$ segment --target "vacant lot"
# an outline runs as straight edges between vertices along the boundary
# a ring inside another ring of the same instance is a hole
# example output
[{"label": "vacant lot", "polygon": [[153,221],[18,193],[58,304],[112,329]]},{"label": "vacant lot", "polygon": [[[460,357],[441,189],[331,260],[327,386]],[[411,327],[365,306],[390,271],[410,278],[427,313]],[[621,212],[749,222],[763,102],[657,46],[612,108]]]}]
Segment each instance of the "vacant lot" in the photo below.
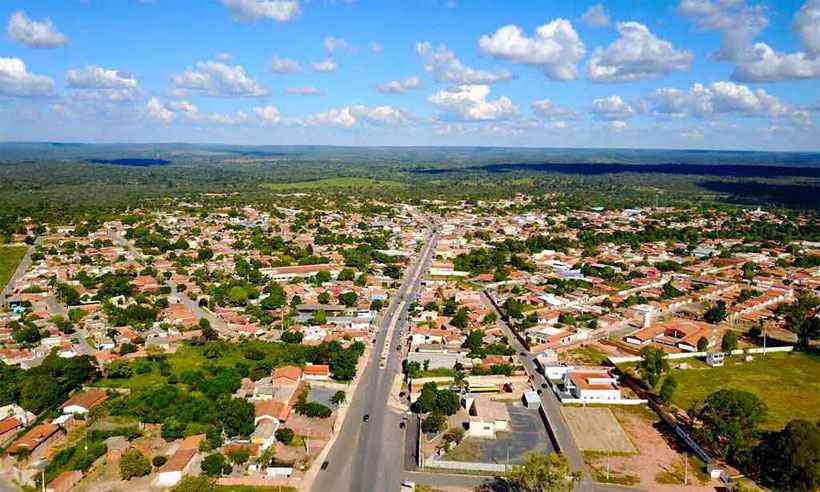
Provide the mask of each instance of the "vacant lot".
[{"label": "vacant lot", "polygon": [[17,267],[25,254],[27,247],[23,246],[0,246],[0,291],[4,288],[14,273]]},{"label": "vacant lot", "polygon": [[674,403],[685,410],[690,409],[693,404],[719,389],[730,388],[752,392],[764,400],[769,409],[768,418],[764,424],[764,428],[780,430],[789,420],[800,418],[812,421],[817,420],[817,410],[820,406],[820,356],[798,352],[783,354],[769,354],[765,357],[757,354],[752,362],[744,362],[737,356],[727,361],[723,367],[711,368],[674,370],[673,373],[679,384],[673,399]]},{"label": "vacant lot", "polygon": [[400,183],[395,181],[377,180],[369,178],[355,177],[340,177],[317,180],[293,182],[289,183],[265,183],[261,186],[272,191],[281,191],[290,190],[309,191],[330,188],[354,188],[373,187],[404,186]]},{"label": "vacant lot", "polygon": [[581,450],[585,451],[621,453],[634,453],[636,450],[610,409],[605,407],[563,407],[562,412],[571,430],[573,437]]}]

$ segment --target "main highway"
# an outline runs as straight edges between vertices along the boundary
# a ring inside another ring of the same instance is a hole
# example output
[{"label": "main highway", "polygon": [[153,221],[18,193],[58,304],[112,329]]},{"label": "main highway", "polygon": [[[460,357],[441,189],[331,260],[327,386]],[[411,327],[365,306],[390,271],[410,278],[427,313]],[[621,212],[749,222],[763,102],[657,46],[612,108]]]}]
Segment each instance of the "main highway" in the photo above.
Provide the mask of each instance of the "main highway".
[{"label": "main highway", "polygon": [[[407,271],[401,285],[392,298],[382,318],[369,361],[350,403],[347,414],[339,435],[327,457],[328,467],[320,471],[311,489],[316,492],[332,491],[337,492],[385,491],[396,492],[400,487],[404,465],[404,433],[399,426],[403,412],[397,401],[398,383],[401,377],[401,354],[396,348],[401,342],[406,322],[406,310],[415,298],[423,275],[429,267],[437,238],[436,232],[430,232],[415,262]],[[381,357],[386,347],[386,359]],[[369,415],[369,421],[364,421],[365,414]]]}]

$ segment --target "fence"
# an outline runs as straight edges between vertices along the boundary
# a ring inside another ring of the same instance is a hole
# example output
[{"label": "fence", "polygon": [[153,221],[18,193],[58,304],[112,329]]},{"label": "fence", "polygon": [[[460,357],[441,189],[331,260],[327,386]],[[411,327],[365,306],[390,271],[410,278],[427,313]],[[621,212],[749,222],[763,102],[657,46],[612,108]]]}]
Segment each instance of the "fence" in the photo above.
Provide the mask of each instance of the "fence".
[{"label": "fence", "polygon": [[464,462],[430,459],[424,461],[424,468],[434,468],[454,470],[486,472],[490,474],[504,473],[512,468],[512,465],[494,463],[472,462]]},{"label": "fence", "polygon": [[[790,352],[794,350],[794,346],[781,346],[779,347],[758,348],[742,349],[738,349],[731,351],[730,355],[756,354],[765,353]],[[685,352],[681,353],[668,354],[667,359],[672,360],[683,359],[695,357],[706,357],[709,352]],[[637,362],[642,360],[642,356],[625,356],[621,357],[608,357],[609,361],[614,365],[632,362]]]}]

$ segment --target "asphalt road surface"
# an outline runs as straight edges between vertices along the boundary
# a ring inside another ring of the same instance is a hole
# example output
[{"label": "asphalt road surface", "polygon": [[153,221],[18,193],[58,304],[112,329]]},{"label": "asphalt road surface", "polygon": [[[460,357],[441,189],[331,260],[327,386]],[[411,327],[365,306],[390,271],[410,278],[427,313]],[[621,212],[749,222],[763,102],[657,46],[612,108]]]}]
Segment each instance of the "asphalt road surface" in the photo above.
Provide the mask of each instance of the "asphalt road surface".
[{"label": "asphalt road surface", "polygon": [[[417,261],[408,271],[402,284],[393,297],[385,313],[367,366],[350,404],[345,422],[336,441],[328,454],[328,468],[319,472],[311,490],[318,492],[332,491],[336,492],[387,491],[394,492],[398,490],[404,474],[404,432],[399,428],[401,410],[387,406],[396,376],[401,374],[401,353],[395,349],[401,342],[405,325],[405,311],[417,293],[421,278],[429,265],[437,236],[433,233],[421,251]],[[386,364],[380,369],[380,358],[388,332],[391,336]],[[400,307],[401,311],[394,330],[388,330],[391,321]],[[369,422],[363,422],[364,414],[370,414]]]}]

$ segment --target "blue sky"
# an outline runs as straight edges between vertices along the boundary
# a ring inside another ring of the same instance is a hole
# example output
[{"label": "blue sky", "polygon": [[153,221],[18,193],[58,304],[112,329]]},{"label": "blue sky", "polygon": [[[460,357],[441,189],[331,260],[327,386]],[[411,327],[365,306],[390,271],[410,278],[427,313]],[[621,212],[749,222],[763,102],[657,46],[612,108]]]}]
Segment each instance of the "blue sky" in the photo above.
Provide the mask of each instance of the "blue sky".
[{"label": "blue sky", "polygon": [[6,0],[0,7],[4,30],[0,44],[0,140],[45,140],[99,142],[203,142],[265,144],[418,145],[476,145],[703,148],[820,150],[820,26],[820,0],[769,2],[714,0],[579,2],[451,0],[388,1],[351,0]]}]

